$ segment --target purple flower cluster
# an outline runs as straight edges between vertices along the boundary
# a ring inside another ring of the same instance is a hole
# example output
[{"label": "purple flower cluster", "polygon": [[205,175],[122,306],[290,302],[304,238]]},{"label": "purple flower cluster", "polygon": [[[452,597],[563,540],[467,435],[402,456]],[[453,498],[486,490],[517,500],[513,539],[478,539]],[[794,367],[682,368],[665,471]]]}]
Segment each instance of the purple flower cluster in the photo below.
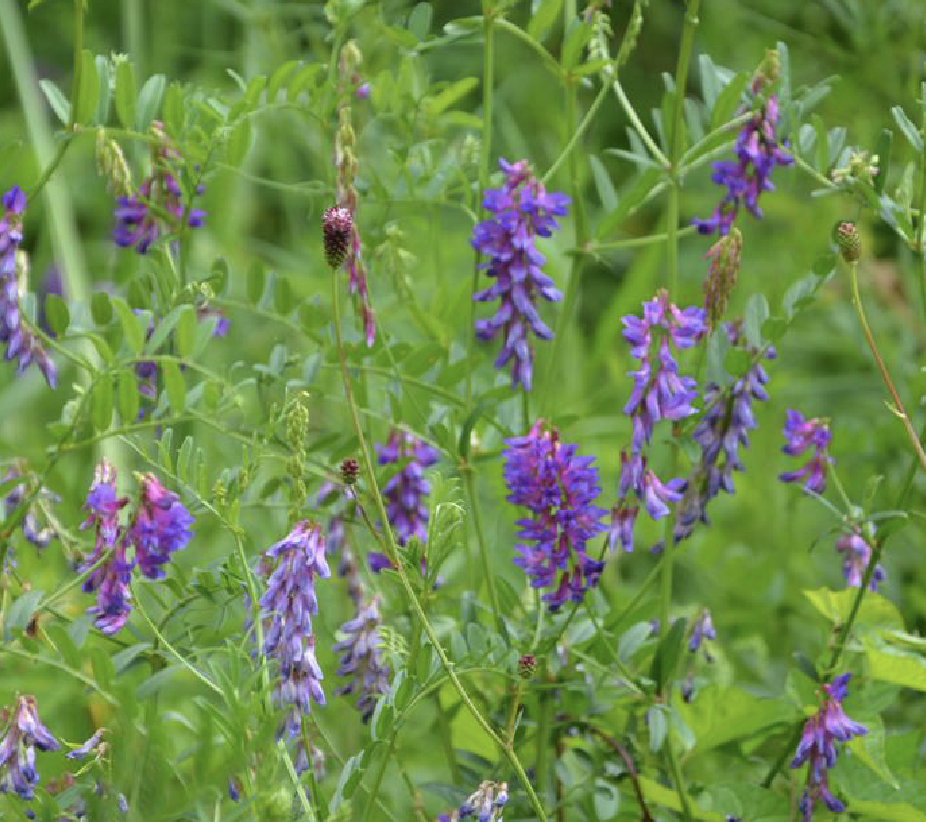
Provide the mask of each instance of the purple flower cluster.
[{"label": "purple flower cluster", "polygon": [[[770,398],[765,387],[770,378],[760,362],[756,362],[743,377],[724,390],[712,382],[703,392],[707,410],[691,436],[701,448],[700,462],[690,477],[675,525],[674,538],[675,543],[689,537],[698,521],[707,523],[706,509],[709,502],[722,490],[729,494],[734,493],[733,472],[744,470],[739,455],[739,448],[749,446],[748,432],[757,427],[752,407],[753,401],[766,401]],[[726,328],[732,344],[739,342],[739,329],[729,323]],[[774,359],[777,353],[770,347],[765,354],[765,359]]]},{"label": "purple flower cluster", "polygon": [[55,365],[39,341],[23,323],[20,306],[20,286],[17,259],[17,251],[23,238],[22,217],[27,204],[27,196],[20,187],[14,186],[0,198],[2,209],[0,220],[0,342],[6,344],[5,359],[10,360],[16,358],[18,362],[17,374],[22,374],[31,363],[36,364],[50,387],[55,388],[57,384],[57,373]]},{"label": "purple flower cluster", "polygon": [[651,301],[644,303],[643,318],[631,315],[623,318],[625,340],[631,345],[631,355],[640,361],[639,369],[630,373],[635,385],[623,411],[631,416],[632,433],[629,451],[622,451],[618,503],[612,510],[610,541],[612,548],[619,542],[627,553],[633,550],[633,530],[639,507],[631,502],[632,495],[641,501],[651,517],[657,520],[671,514],[670,505],[681,501],[687,483],[682,479],[672,479],[664,484],[648,466],[644,451],[651,439],[656,423],[665,420],[675,422],[696,413],[692,403],[697,396],[697,386],[692,378],[679,375],[674,351],[692,348],[706,332],[706,312],[697,306],[680,309],[669,301],[667,292],[661,289]]},{"label": "purple flower cluster", "polygon": [[275,564],[267,582],[267,588],[260,601],[262,619],[266,627],[262,652],[275,658],[279,667],[280,678],[274,689],[276,703],[287,711],[284,728],[291,739],[300,736],[303,713],[309,713],[312,701],[324,706],[325,698],[321,683],[323,675],[315,656],[315,639],[312,628],[312,619],[319,612],[315,589],[315,577],[328,578],[330,573],[325,556],[325,539],[319,526],[307,520],[298,522],[287,536],[270,547],[264,555],[269,564]]},{"label": "purple flower cluster", "polygon": [[[20,523],[23,535],[27,541],[39,548],[45,547],[57,534],[49,524],[40,528],[38,517],[39,513],[34,499],[29,505],[27,510]],[[23,482],[12,487],[4,498],[2,504],[4,518],[8,519],[19,507],[30,493],[28,485],[24,478]],[[22,471],[14,465],[3,476],[0,483],[4,483],[14,480],[23,476]],[[56,503],[60,501],[60,497],[43,487],[38,492],[38,496],[50,502]]]},{"label": "purple flower cluster", "polygon": [[441,814],[438,818],[438,822],[457,822],[477,815],[479,822],[501,822],[501,814],[508,800],[507,783],[501,782],[483,781],[477,790],[470,795],[460,806],[449,814]]},{"label": "purple flower cluster", "polygon": [[[836,547],[838,552],[843,553],[843,573],[847,583],[851,587],[861,587],[865,571],[871,559],[872,549],[868,541],[863,537],[860,529],[856,525],[850,533],[844,533],[839,536]],[[885,580],[886,574],[880,563],[875,567],[869,586],[870,590],[876,591],[879,584]],[[874,539],[874,524],[869,524],[871,538]]]},{"label": "purple flower cluster", "polygon": [[[134,247],[139,254],[145,254],[153,243],[165,232],[175,231],[185,222],[191,228],[202,227],[206,215],[205,211],[187,206],[183,200],[183,192],[174,174],[169,170],[171,165],[179,159],[179,153],[170,145],[162,124],[156,120],[152,125],[152,132],[157,140],[154,159],[155,172],[143,181],[137,194],[118,198],[114,214],[116,226],[113,232],[113,240],[120,247]],[[204,187],[200,185],[195,193],[201,194]],[[165,216],[171,224],[165,224]]]},{"label": "purple flower cluster", "polygon": [[[150,579],[161,579],[164,575],[163,566],[174,552],[186,546],[193,535],[190,528],[194,520],[175,493],[165,490],[153,473],[142,476],[140,500],[127,528],[120,525],[119,514],[130,500],[118,497],[116,489],[116,469],[104,459],[95,469],[94,478],[84,507],[89,513],[81,529],[95,528],[95,549],[78,568],[81,573],[89,572],[82,589],[88,593],[97,592],[97,603],[87,610],[96,617],[95,625],[106,634],[114,634],[126,625],[131,609],[131,572],[137,564],[143,574]],[[134,559],[128,560],[128,549],[134,546]]]},{"label": "purple flower cluster", "polygon": [[587,554],[587,542],[606,529],[600,520],[606,512],[594,504],[601,493],[598,470],[593,464],[594,457],[579,457],[575,446],[561,444],[557,430],[538,419],[526,436],[508,440],[504,455],[504,479],[509,492],[506,500],[529,510],[530,517],[518,520],[520,544],[515,548],[519,556],[515,561],[530,577],[532,587],[550,589],[542,598],[556,612],[569,598],[579,603],[587,589],[597,584],[604,565]]},{"label": "purple flower cluster", "polygon": [[35,764],[35,749],[45,752],[58,750],[60,746],[45,726],[39,721],[35,697],[19,695],[12,714],[5,709],[0,716],[0,722],[4,727],[4,735],[0,743],[0,793],[12,791],[25,801],[34,798],[34,789],[39,779]]},{"label": "purple flower cluster", "polygon": [[364,723],[368,722],[373,713],[377,697],[389,690],[388,669],[383,663],[379,649],[381,616],[379,610],[378,598],[374,597],[368,604],[360,608],[356,616],[344,623],[339,630],[346,636],[332,647],[335,652],[342,654],[337,674],[348,678],[348,682],[337,690],[338,695],[360,694],[357,704]]},{"label": "purple flower cluster", "polygon": [[437,462],[439,456],[436,450],[421,440],[403,431],[393,430],[385,445],[377,447],[378,462],[381,466],[408,460],[407,465],[387,482],[383,491],[389,522],[395,530],[397,541],[404,547],[413,536],[425,543],[427,537],[428,508],[427,499],[430,492],[430,485],[424,477],[424,470]]},{"label": "purple flower cluster", "polygon": [[825,696],[818,712],[805,722],[803,732],[790,768],[797,768],[809,761],[807,782],[799,803],[803,822],[810,822],[814,808],[821,798],[829,810],[840,813],[845,810],[843,803],[832,794],[829,788],[827,771],[835,766],[838,756],[836,741],[845,742],[854,737],[867,734],[867,728],[847,717],[840,704],[847,694],[846,685],[852,674],[845,674],[838,677],[829,685],[823,685]]},{"label": "purple flower cluster", "polygon": [[790,456],[799,456],[813,446],[814,452],[810,461],[797,470],[780,474],[779,479],[786,483],[801,481],[806,490],[819,494],[824,492],[826,485],[826,477],[828,465],[834,462],[827,451],[831,438],[831,433],[826,422],[816,418],[807,420],[797,411],[788,409],[783,434],[787,442],[781,451]]},{"label": "purple flower cluster", "polygon": [[558,301],[563,296],[541,269],[546,259],[536,248],[536,236],[549,237],[558,226],[555,217],[566,215],[569,198],[561,193],[548,194],[525,160],[512,164],[500,159],[505,178],[502,188],[486,190],[483,205],[493,216],[474,227],[471,243],[477,252],[491,258],[484,267],[495,282],[492,286],[473,295],[472,300],[482,302],[499,299],[500,304],[493,318],[476,321],[476,334],[482,340],[492,340],[501,333],[502,346],[494,367],[502,369],[512,358],[512,386],[522,384],[526,390],[531,390],[533,354],[529,341],[529,331],[541,339],[552,339],[553,333],[540,317],[536,305],[538,294],[549,301]]},{"label": "purple flower cluster", "polygon": [[710,217],[705,220],[696,219],[692,221],[701,234],[711,234],[717,231],[722,235],[728,234],[742,204],[759,220],[763,215],[758,203],[761,192],[775,190],[770,178],[775,166],[787,166],[793,164],[793,158],[779,147],[774,131],[778,120],[778,103],[776,95],[771,95],[742,129],[735,143],[736,161],[720,161],[713,164],[712,181],[727,188],[727,192]]}]

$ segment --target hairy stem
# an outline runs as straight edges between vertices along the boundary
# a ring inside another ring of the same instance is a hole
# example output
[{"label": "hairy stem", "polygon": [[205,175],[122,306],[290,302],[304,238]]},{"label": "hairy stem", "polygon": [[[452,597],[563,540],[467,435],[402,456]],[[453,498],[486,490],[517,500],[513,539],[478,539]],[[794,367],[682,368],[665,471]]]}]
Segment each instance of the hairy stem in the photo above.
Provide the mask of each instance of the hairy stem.
[{"label": "hairy stem", "polygon": [[500,634],[504,635],[504,629],[494,576],[491,569],[488,547],[483,530],[480,511],[477,498],[472,468],[467,465],[462,472],[473,518],[473,522],[480,554],[482,566],[496,628]]}]

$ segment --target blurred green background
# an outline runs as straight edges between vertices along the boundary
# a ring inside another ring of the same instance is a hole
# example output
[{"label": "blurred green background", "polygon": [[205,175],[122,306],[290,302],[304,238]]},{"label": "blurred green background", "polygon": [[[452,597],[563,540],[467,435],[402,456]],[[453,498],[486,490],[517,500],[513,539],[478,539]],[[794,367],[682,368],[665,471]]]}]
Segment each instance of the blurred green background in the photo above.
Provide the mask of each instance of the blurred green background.
[{"label": "blurred green background", "polygon": [[[755,409],[760,428],[751,435],[735,495],[711,503],[712,527],[699,530],[679,558],[675,601],[681,614],[711,608],[722,648],[724,674],[768,694],[779,693],[796,650],[816,658],[833,639],[802,593],[803,588],[843,588],[833,516],[821,506],[775,478],[792,464],[779,450],[786,408],[831,419],[835,465],[850,497],[859,504],[872,477],[882,475],[873,509],[889,511],[911,459],[901,426],[884,404],[884,392],[857,326],[846,282],[836,275],[783,341],[769,367],[771,400]],[[348,31],[361,48],[373,98],[353,103],[360,167],[360,225],[381,332],[394,344],[436,342],[456,361],[464,352],[472,277],[471,220],[455,201],[473,206],[477,154],[471,143],[482,104],[477,84],[455,104],[455,116],[432,116],[423,100],[448,82],[482,75],[482,45],[478,31],[433,47],[412,48],[393,33],[406,26],[413,3],[384,1],[361,8]],[[707,53],[717,65],[750,74],[779,40],[789,45],[793,88],[829,80],[830,92],[816,109],[828,127],[845,127],[847,144],[871,150],[897,104],[916,120],[926,38],[922,0],[704,0],[687,93],[700,97],[697,55]],[[251,145],[241,169],[219,168],[205,185],[206,228],[195,232],[192,266],[202,276],[220,255],[231,269],[230,296],[243,301],[245,274],[257,259],[289,281],[296,298],[328,305],[328,280],[318,241],[320,213],[333,200],[332,121],[305,109],[278,107],[252,117]],[[293,59],[328,64],[332,41],[323,3],[265,0],[90,0],[83,46],[97,53],[127,52],[140,79],[155,73],[232,97],[236,87],[230,69],[247,80]],[[623,412],[631,366],[619,321],[665,284],[665,249],[658,245],[598,255],[583,270],[576,322],[566,337],[562,371],[534,392],[565,438],[602,464],[605,506],[616,496],[618,455],[630,432]],[[786,289],[830,249],[833,224],[858,212],[847,198],[811,196],[816,184],[798,169],[775,172],[776,191],[763,196],[766,219],[740,218],[745,248],[732,313],[754,293],[766,294],[774,314]],[[862,217],[864,298],[883,352],[918,427],[922,424],[924,323],[913,256],[889,228]],[[531,50],[502,30],[496,34],[496,89],[491,158],[529,159],[542,174],[565,144],[563,98]],[[145,267],[146,260],[111,244],[112,200],[96,171],[90,134],[73,145],[60,169],[94,288],[125,288]],[[39,467],[50,441],[44,426],[58,418],[76,374],[62,362],[62,387],[51,393],[35,372],[17,380],[12,367],[0,368],[0,459],[22,457]],[[684,11],[682,2],[653,2],[647,10],[637,49],[620,77],[648,129],[664,92],[663,73],[673,74]],[[204,363],[218,372],[241,375],[281,343],[299,360],[320,352],[277,319],[229,309],[231,336],[211,344]],[[620,198],[638,174],[633,165],[604,151],[628,146],[628,120],[610,94],[579,146],[580,187],[594,228],[605,212],[588,157],[598,157]],[[479,486],[495,572],[520,592],[524,575],[512,565],[515,516],[503,502],[498,433],[480,423]],[[888,548],[884,592],[901,609],[908,632],[926,632],[922,515],[916,513]],[[70,88],[72,8],[69,2],[47,0],[27,14],[24,2],[0,1],[20,9],[37,75]],[[7,56],[0,53],[0,189],[32,185],[39,174]],[[319,473],[348,450],[349,437],[327,443],[322,436],[349,429],[330,350],[314,375],[311,430]],[[89,729],[90,717],[69,708],[73,696],[48,682],[48,672],[8,667],[1,662],[0,698],[17,688],[41,693],[46,712],[75,739]],[[655,563],[645,548],[659,537],[656,528],[642,524],[635,555],[611,558],[601,589],[610,602],[623,603]],[[57,516],[76,530],[94,456],[89,447],[61,461],[48,484],[63,497]],[[253,493],[244,498],[242,519],[253,556],[284,534],[286,503]],[[271,433],[286,393],[284,381],[269,382],[261,402],[249,395],[223,422],[240,430]],[[32,256],[32,288],[37,291],[56,263],[46,207],[40,204],[28,212],[25,246]],[[230,552],[229,538],[208,515],[201,515],[194,544],[175,559],[186,570],[209,567]],[[710,239],[687,235],[681,242],[680,305],[700,302]],[[22,575],[48,591],[66,578],[68,567],[55,544],[39,557],[20,541],[16,546]],[[389,404],[386,380],[369,382],[370,432],[384,441],[392,408],[409,409],[408,398],[433,412],[430,395],[406,386],[401,404]],[[681,222],[709,214],[719,195],[705,166],[683,181]],[[241,446],[201,426],[174,434],[193,433],[209,455],[209,478],[241,463]],[[663,231],[662,199],[638,209],[607,241]],[[324,586],[318,632],[329,639],[349,611],[340,582]],[[564,285],[572,248],[572,217],[544,247],[551,277]],[[444,611],[452,615],[473,577],[462,552],[447,565]],[[478,2],[434,2],[429,36],[440,36],[446,23],[481,13]],[[902,699],[885,719],[895,729],[923,727],[923,699]],[[413,732],[402,732],[409,760],[423,772],[441,773]],[[887,188],[898,186],[913,149],[896,135]],[[506,382],[491,369],[495,345],[485,347],[476,385],[481,391]],[[341,750],[351,753],[366,737],[354,717],[337,730]],[[493,411],[502,423],[517,429],[521,405],[514,398]],[[214,627],[216,637],[234,631],[242,610],[232,601],[229,616]],[[389,270],[389,241],[409,252],[404,271]],[[631,4],[615,1],[611,19],[619,39]],[[594,74],[579,95],[581,117],[600,88]],[[508,11],[509,20],[526,26],[531,4],[521,1]],[[548,187],[574,193],[565,164]],[[261,464],[252,490],[283,468]],[[562,33],[557,24],[544,44],[557,57]],[[141,146],[124,144],[136,170],[145,162]],[[917,478],[911,507],[922,510],[924,479]],[[335,668],[327,639],[320,642],[323,668]],[[200,603],[188,619],[207,622],[208,604]],[[65,610],[76,615],[89,603],[76,595]],[[540,350],[537,375],[545,375],[549,351]],[[461,721],[457,744],[467,747],[467,729]],[[426,736],[432,718],[422,712],[420,732]],[[398,778],[383,793],[402,796]],[[360,339],[348,312],[350,340]],[[423,431],[419,416],[402,420]],[[127,450],[126,465],[143,468]],[[705,780],[717,766],[701,764]],[[445,457],[440,472],[455,470]]]}]

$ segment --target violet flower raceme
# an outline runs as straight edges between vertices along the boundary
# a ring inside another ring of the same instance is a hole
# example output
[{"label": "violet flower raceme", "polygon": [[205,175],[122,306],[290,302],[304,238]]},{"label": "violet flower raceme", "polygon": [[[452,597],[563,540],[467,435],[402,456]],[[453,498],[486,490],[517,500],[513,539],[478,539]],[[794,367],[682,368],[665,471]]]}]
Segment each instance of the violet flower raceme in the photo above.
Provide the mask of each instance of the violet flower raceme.
[{"label": "violet flower raceme", "polygon": [[[36,503],[40,499],[55,503],[60,502],[60,497],[43,487],[38,490],[37,496],[28,505],[28,509],[20,521],[20,525],[23,535],[27,541],[39,548],[44,548],[56,535],[54,528],[49,525],[39,526],[39,516],[40,512]],[[19,507],[30,494],[30,489],[25,477],[22,483],[14,486],[8,491],[2,502],[4,519],[8,519]],[[5,483],[23,476],[22,470],[18,466],[13,466],[0,478],[0,482]]]},{"label": "violet flower raceme", "polygon": [[262,619],[267,624],[262,652],[277,659],[280,677],[273,691],[278,705],[287,711],[283,729],[292,738],[299,737],[303,713],[309,713],[312,701],[324,706],[325,698],[321,683],[323,675],[315,656],[315,638],[312,632],[312,618],[319,612],[315,589],[315,577],[328,578],[330,573],[325,556],[325,539],[318,524],[306,520],[298,522],[290,533],[267,550],[265,557],[276,564],[269,577],[266,590],[260,601]]},{"label": "violet flower raceme", "polygon": [[787,441],[786,445],[782,447],[782,451],[790,456],[798,456],[812,446],[815,451],[810,461],[798,470],[782,473],[778,478],[783,482],[788,483],[802,480],[803,487],[807,490],[819,494],[824,492],[826,485],[826,476],[828,465],[835,463],[827,451],[831,438],[830,430],[826,422],[816,418],[807,420],[797,411],[788,409],[783,434]]},{"label": "violet flower raceme", "polygon": [[710,217],[705,220],[696,219],[692,221],[701,234],[711,234],[718,231],[722,235],[729,233],[742,204],[757,218],[761,219],[763,214],[758,202],[761,192],[775,190],[770,178],[775,166],[787,166],[793,163],[793,158],[778,145],[775,134],[779,111],[777,97],[771,94],[740,132],[735,145],[736,161],[719,161],[714,163],[712,181],[727,188],[727,192]]},{"label": "violet flower raceme", "polygon": [[393,430],[385,444],[377,447],[378,462],[381,466],[408,460],[407,465],[387,482],[383,490],[383,495],[390,524],[395,530],[397,542],[404,547],[412,537],[416,537],[423,543],[427,538],[428,507],[427,498],[430,492],[430,485],[424,477],[424,470],[438,462],[438,452],[425,442],[406,432]]},{"label": "violet flower raceme", "polygon": [[819,711],[806,721],[791,767],[796,768],[809,761],[807,781],[799,803],[803,822],[811,822],[814,807],[822,799],[829,810],[840,813],[845,810],[843,803],[832,794],[829,788],[827,771],[835,766],[838,754],[836,742],[845,742],[854,737],[867,734],[868,729],[847,717],[841,704],[847,693],[846,685],[852,674],[843,674],[833,680],[832,684],[822,685],[825,695]]},{"label": "violet flower raceme", "polygon": [[357,705],[364,723],[368,722],[373,713],[377,697],[389,690],[388,669],[383,663],[379,648],[380,637],[379,628],[381,621],[378,598],[374,597],[369,603],[359,609],[357,615],[339,627],[344,637],[333,646],[333,650],[341,655],[337,675],[348,678],[348,682],[337,690],[338,695],[359,694]]},{"label": "violet flower raceme", "polygon": [[[94,478],[84,509],[88,511],[88,518],[81,526],[82,530],[93,527],[95,531],[95,546],[93,551],[78,568],[79,573],[89,573],[83,584],[83,592],[97,594],[97,604],[88,609],[88,613],[95,615],[95,626],[108,635],[114,634],[126,625],[131,609],[131,592],[130,588],[131,572],[135,564],[127,559],[127,545],[123,529],[119,522],[119,511],[128,504],[128,498],[118,498],[116,488],[116,469],[104,459],[95,469]],[[97,565],[109,553],[108,559]]]},{"label": "violet flower raceme", "polygon": [[44,752],[58,750],[60,746],[38,717],[35,697],[19,695],[12,713],[5,709],[0,716],[0,723],[4,728],[4,735],[0,743],[0,793],[12,791],[25,801],[34,798],[34,789],[40,779],[35,766],[35,749]]},{"label": "violet flower raceme", "polygon": [[593,457],[579,457],[575,446],[561,444],[557,430],[538,420],[526,436],[508,440],[504,455],[504,477],[509,493],[506,499],[513,504],[526,508],[532,516],[518,521],[520,543],[515,549],[519,555],[515,562],[530,576],[532,587],[551,589],[542,597],[552,611],[558,610],[566,600],[581,601],[586,590],[597,583],[604,565],[586,554],[587,542],[606,529],[600,520],[606,512],[594,504],[601,492],[598,473]]},{"label": "violet flower raceme", "polygon": [[0,341],[6,345],[5,360],[18,359],[17,373],[22,374],[31,363],[35,362],[50,388],[55,388],[57,384],[57,371],[55,365],[37,338],[23,323],[20,305],[20,266],[25,267],[25,255],[17,253],[23,237],[22,217],[27,204],[27,196],[20,187],[14,186],[0,198],[0,274]]},{"label": "violet flower raceme", "polygon": [[141,496],[136,514],[126,538],[135,546],[138,567],[148,579],[159,579],[164,577],[162,566],[168,562],[172,553],[185,547],[193,536],[190,527],[195,520],[179,500],[178,495],[165,489],[153,474],[148,473],[141,478]]},{"label": "violet flower raceme", "polygon": [[[843,574],[849,587],[861,587],[865,571],[871,559],[872,549],[869,541],[864,538],[859,528],[855,525],[851,533],[844,533],[839,536],[836,546],[837,551],[843,554]],[[876,591],[879,584],[885,580],[886,574],[880,563],[875,566],[869,587],[871,591]],[[874,539],[874,524],[867,524],[870,531],[870,539]]]},{"label": "violet flower raceme", "polygon": [[502,188],[486,190],[483,205],[493,216],[474,227],[471,243],[476,251],[489,257],[489,262],[483,266],[495,281],[492,286],[473,295],[472,300],[482,302],[500,299],[500,304],[492,319],[476,321],[476,336],[489,341],[502,334],[502,346],[494,367],[501,369],[512,359],[512,387],[522,384],[529,391],[532,385],[533,352],[529,342],[529,332],[541,339],[552,339],[553,333],[540,317],[536,306],[538,295],[549,301],[558,301],[563,297],[549,277],[541,271],[545,258],[536,247],[536,236],[549,237],[558,226],[555,217],[565,215],[570,198],[560,193],[548,194],[525,160],[512,163],[500,159],[499,164],[506,176]]}]

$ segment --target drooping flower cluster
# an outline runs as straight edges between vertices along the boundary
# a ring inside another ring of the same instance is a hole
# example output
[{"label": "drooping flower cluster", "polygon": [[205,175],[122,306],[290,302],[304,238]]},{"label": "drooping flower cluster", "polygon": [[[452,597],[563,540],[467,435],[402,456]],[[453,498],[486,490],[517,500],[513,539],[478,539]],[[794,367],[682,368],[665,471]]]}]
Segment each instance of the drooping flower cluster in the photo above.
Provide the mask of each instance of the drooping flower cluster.
[{"label": "drooping flower cluster", "polygon": [[17,373],[22,374],[31,363],[35,362],[51,389],[57,386],[57,371],[54,363],[37,338],[23,323],[20,306],[21,280],[25,281],[26,258],[24,253],[17,253],[23,238],[22,216],[27,204],[27,196],[20,187],[14,186],[0,198],[2,209],[0,220],[0,341],[6,345],[5,360],[18,359]]},{"label": "drooping flower cluster", "polygon": [[427,498],[430,492],[430,484],[424,477],[424,470],[438,462],[438,452],[425,442],[404,431],[393,430],[385,444],[377,447],[378,462],[381,466],[408,460],[407,465],[386,483],[383,493],[390,525],[394,528],[398,543],[403,546],[414,536],[424,543],[427,539],[428,507]]},{"label": "drooping flower cluster", "polygon": [[579,602],[588,588],[596,585],[604,565],[587,554],[587,542],[606,529],[600,519],[607,513],[595,504],[601,492],[598,469],[594,465],[594,457],[578,457],[576,446],[562,444],[557,429],[538,420],[526,436],[508,440],[504,455],[504,477],[509,493],[506,499],[513,504],[526,508],[531,516],[518,520],[520,544],[516,546],[517,557],[515,563],[526,571],[534,588],[550,589],[542,598],[555,612],[569,599]]},{"label": "drooping flower cluster", "polygon": [[[713,624],[711,615],[708,609],[703,609],[694,621],[692,633],[689,639],[688,648],[691,653],[695,653],[700,649],[704,639],[708,639],[712,640],[716,639],[716,631]],[[705,654],[708,661],[713,661],[711,656],[705,648]]]},{"label": "drooping flower cluster", "polygon": [[[27,541],[39,548],[45,547],[56,535],[55,530],[49,525],[39,526],[39,519],[40,513],[37,503],[40,499],[52,503],[60,502],[60,497],[43,487],[38,490],[36,497],[28,505],[26,512],[22,517],[20,524],[23,535]],[[19,507],[30,494],[30,489],[25,477],[22,483],[13,486],[4,498],[2,504],[4,519],[8,519]],[[0,479],[0,483],[6,483],[24,476],[19,466],[11,466]]]},{"label": "drooping flower cluster", "polygon": [[846,685],[852,674],[844,674],[833,680],[832,684],[823,685],[824,696],[822,705],[816,714],[807,720],[794,758],[791,763],[791,768],[798,768],[806,762],[810,762],[806,785],[799,803],[803,822],[811,822],[814,807],[822,799],[829,810],[840,813],[845,810],[844,804],[832,794],[829,788],[827,771],[835,766],[838,754],[836,742],[845,742],[854,737],[867,734],[867,728],[847,717],[841,704],[847,693]]},{"label": "drooping flower cluster", "polygon": [[[179,152],[171,145],[161,122],[155,120],[150,128],[155,139],[153,153],[153,173],[144,179],[136,193],[119,197],[114,212],[116,226],[113,232],[113,240],[120,247],[134,247],[139,254],[145,254],[153,243],[163,234],[177,231],[184,223],[192,229],[204,225],[205,211],[190,206],[184,202],[184,195],[173,169],[180,157]],[[204,188],[200,185],[195,193],[201,194]]]},{"label": "drooping flower cluster", "polygon": [[477,790],[472,794],[456,809],[449,814],[441,814],[438,818],[438,822],[456,822],[476,816],[480,822],[501,822],[501,813],[508,800],[507,782],[498,783],[490,781],[483,781]]},{"label": "drooping flower cluster", "polygon": [[538,295],[549,301],[558,301],[563,297],[542,269],[545,258],[536,247],[536,236],[549,237],[559,225],[555,218],[566,214],[569,197],[560,193],[547,193],[543,185],[534,175],[527,160],[511,163],[502,159],[498,162],[506,177],[501,189],[486,190],[483,205],[493,216],[475,226],[471,240],[474,249],[490,259],[483,267],[495,281],[492,286],[473,295],[472,300],[483,302],[499,299],[500,303],[494,317],[476,322],[476,336],[489,341],[501,334],[502,346],[494,367],[501,369],[512,359],[512,386],[522,385],[529,391],[532,385],[533,351],[528,339],[530,331],[540,339],[552,339],[553,333],[540,317],[537,307]]},{"label": "drooping flower cluster", "polygon": [[[843,555],[843,574],[849,587],[861,587],[866,569],[871,559],[872,549],[867,539],[863,537],[861,529],[857,526],[853,526],[853,531],[839,535],[836,547],[838,552]],[[875,566],[869,586],[870,590],[876,591],[879,584],[885,580],[886,574],[880,563]],[[870,540],[875,538],[875,526],[869,522],[866,526]]]},{"label": "drooping flower cluster", "polygon": [[[706,509],[709,502],[723,490],[729,494],[734,493],[733,472],[744,470],[738,450],[749,445],[748,432],[757,427],[752,407],[753,401],[766,401],[770,398],[765,388],[769,380],[768,375],[760,361],[756,361],[743,377],[724,389],[711,382],[703,392],[707,411],[693,432],[692,437],[701,448],[701,459],[691,475],[679,510],[674,530],[674,540],[676,544],[690,535],[698,521],[708,523]],[[739,344],[741,335],[738,325],[727,324],[726,331],[732,344]],[[774,359],[777,353],[769,346],[764,355],[765,359]]]},{"label": "drooping flower cluster", "polygon": [[642,503],[651,517],[657,520],[671,514],[670,505],[681,501],[686,482],[680,478],[663,483],[648,466],[644,450],[651,440],[656,423],[665,420],[675,422],[696,413],[692,403],[698,395],[695,380],[679,374],[674,352],[691,348],[701,339],[706,329],[706,312],[697,306],[680,309],[669,301],[667,292],[661,289],[652,300],[644,303],[643,318],[632,315],[623,317],[624,339],[631,345],[631,353],[640,363],[638,370],[629,373],[635,384],[623,411],[631,417],[632,433],[629,451],[622,451],[618,503],[612,510],[610,541],[612,548],[619,542],[627,553],[633,550],[633,530],[639,507],[632,500],[633,496]]},{"label": "drooping flower cluster", "polygon": [[374,596],[353,618],[341,625],[340,631],[345,637],[333,646],[333,650],[341,655],[337,674],[348,678],[348,682],[337,690],[338,695],[360,694],[357,705],[365,724],[372,717],[377,696],[389,691],[388,669],[383,662],[379,647],[379,629],[381,622],[378,598]]},{"label": "drooping flower cluster", "polygon": [[330,573],[325,556],[325,541],[320,526],[304,519],[298,523],[287,536],[270,547],[265,554],[269,575],[266,590],[260,600],[261,618],[265,627],[262,653],[275,659],[279,668],[279,678],[273,691],[277,705],[287,712],[281,732],[286,731],[289,737],[294,739],[300,736],[303,714],[309,714],[312,701],[324,706],[325,696],[321,685],[323,674],[316,659],[312,619],[318,612],[315,584],[316,577],[328,578]]},{"label": "drooping flower cluster", "polygon": [[712,181],[727,188],[727,192],[710,217],[705,220],[696,219],[692,221],[702,235],[718,232],[722,235],[728,234],[742,205],[755,217],[761,219],[763,214],[759,204],[761,192],[775,190],[771,180],[772,171],[777,166],[787,166],[793,164],[793,158],[779,146],[775,134],[779,112],[777,96],[771,95],[762,104],[740,132],[735,145],[736,161],[719,161],[714,163]]},{"label": "drooping flower cluster", "polygon": [[0,715],[0,722],[5,732],[0,744],[0,793],[12,791],[24,800],[32,800],[39,777],[35,762],[35,749],[44,752],[58,750],[60,746],[38,717],[35,697],[18,695],[12,712],[4,709]]},{"label": "drooping flower cluster", "polygon": [[780,481],[787,483],[801,481],[804,489],[821,495],[826,487],[828,465],[834,463],[827,450],[831,439],[831,434],[827,423],[817,418],[806,420],[797,410],[787,410],[783,434],[787,442],[781,451],[790,456],[799,456],[813,446],[814,452],[811,460],[799,469],[779,474]]},{"label": "drooping flower cluster", "polygon": [[[83,590],[88,593],[96,592],[98,602],[87,611],[96,617],[95,625],[106,634],[114,634],[125,626],[131,610],[131,574],[136,565],[148,579],[161,579],[164,575],[163,566],[174,552],[186,546],[192,537],[190,529],[193,519],[176,494],[165,489],[153,474],[142,475],[140,500],[127,528],[119,523],[119,513],[129,502],[128,498],[118,496],[116,488],[116,469],[104,459],[95,469],[94,478],[84,507],[89,516],[80,528],[95,528],[95,544],[93,552],[85,558],[78,570],[82,573],[89,573],[83,584]],[[134,548],[134,557],[129,559],[129,548]]]}]

